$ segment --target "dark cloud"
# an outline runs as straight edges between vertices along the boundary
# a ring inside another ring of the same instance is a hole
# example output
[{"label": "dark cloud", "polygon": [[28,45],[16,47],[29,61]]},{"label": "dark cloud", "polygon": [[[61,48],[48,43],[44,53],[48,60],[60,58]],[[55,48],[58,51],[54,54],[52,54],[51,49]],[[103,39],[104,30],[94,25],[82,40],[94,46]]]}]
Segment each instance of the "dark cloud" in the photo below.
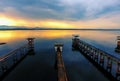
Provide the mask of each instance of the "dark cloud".
[{"label": "dark cloud", "polygon": [[[93,0],[88,1],[78,0],[75,1],[71,0],[68,1],[64,0],[33,0],[1,0],[0,5],[0,13],[2,14],[6,14],[14,17],[15,16],[20,18],[35,19],[48,19],[65,20],[76,20],[89,19],[99,17],[104,14],[120,10],[120,2],[117,1],[119,0],[112,1],[112,0],[104,2],[104,0],[99,0],[95,2],[92,5],[91,2]],[[97,5],[100,3],[101,3],[101,5]],[[115,5],[116,4],[118,5]]]}]

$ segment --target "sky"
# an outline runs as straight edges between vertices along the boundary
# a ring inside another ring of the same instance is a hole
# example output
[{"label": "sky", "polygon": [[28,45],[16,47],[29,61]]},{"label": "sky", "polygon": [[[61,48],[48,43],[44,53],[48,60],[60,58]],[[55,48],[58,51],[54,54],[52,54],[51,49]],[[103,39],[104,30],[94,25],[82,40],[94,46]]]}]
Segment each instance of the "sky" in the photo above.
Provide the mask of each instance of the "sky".
[{"label": "sky", "polygon": [[53,28],[103,28],[107,29],[112,28],[120,28],[120,0],[0,0],[0,25],[14,26],[19,27],[19,26],[34,27]]}]

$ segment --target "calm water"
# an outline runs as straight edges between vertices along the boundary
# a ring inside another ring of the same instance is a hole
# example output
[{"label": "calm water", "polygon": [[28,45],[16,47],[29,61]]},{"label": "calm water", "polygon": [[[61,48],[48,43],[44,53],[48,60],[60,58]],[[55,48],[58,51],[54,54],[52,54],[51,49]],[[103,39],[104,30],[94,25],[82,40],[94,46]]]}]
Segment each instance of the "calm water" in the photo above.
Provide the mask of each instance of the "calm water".
[{"label": "calm water", "polygon": [[114,52],[114,48],[116,47],[116,36],[120,35],[120,32],[118,31],[89,31],[73,30],[75,31],[69,30],[40,30],[30,31],[27,30],[23,31],[0,31],[0,42],[4,42],[8,43],[4,45],[0,45],[0,56],[7,53],[12,50],[21,46],[27,43],[27,42],[26,38],[31,37],[37,38],[35,40],[35,55],[33,56],[27,56],[5,79],[4,81],[57,81],[57,73],[54,68],[55,57],[54,44],[56,42],[61,42],[64,44],[63,51],[63,57],[65,64],[65,65],[69,79],[69,81],[110,81],[103,76],[101,72],[99,72],[83,55],[76,51],[72,51],[72,34],[79,34],[81,39],[101,49],[106,51],[111,54],[119,58],[120,58],[120,54],[118,54]]}]

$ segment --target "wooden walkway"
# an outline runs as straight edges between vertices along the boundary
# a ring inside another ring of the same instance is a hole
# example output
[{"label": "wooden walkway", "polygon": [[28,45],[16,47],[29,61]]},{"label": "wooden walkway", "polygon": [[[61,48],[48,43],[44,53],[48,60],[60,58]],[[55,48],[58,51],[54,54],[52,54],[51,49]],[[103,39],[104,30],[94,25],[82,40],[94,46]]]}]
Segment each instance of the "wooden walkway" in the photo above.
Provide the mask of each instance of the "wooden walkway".
[{"label": "wooden walkway", "polygon": [[62,51],[62,46],[64,45],[60,44],[55,44],[56,56],[56,62],[55,67],[57,68],[58,78],[57,76],[58,80],[59,81],[68,81],[68,80],[65,68],[64,63],[62,57],[62,53],[61,55]]}]

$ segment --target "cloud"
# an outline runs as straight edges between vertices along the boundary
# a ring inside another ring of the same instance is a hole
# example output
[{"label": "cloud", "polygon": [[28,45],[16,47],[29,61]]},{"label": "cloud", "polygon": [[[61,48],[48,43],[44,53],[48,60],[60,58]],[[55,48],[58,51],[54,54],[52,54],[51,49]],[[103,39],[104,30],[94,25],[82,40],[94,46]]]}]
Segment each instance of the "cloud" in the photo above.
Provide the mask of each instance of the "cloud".
[{"label": "cloud", "polygon": [[120,1],[118,0],[60,0],[61,4],[64,4],[62,5],[66,6],[66,10],[69,8],[74,8],[75,10],[73,10],[77,12],[78,8],[76,9],[76,7],[80,7],[79,8],[81,7],[86,11],[85,14],[87,16],[91,16],[92,14],[92,16],[100,12],[105,10],[106,9],[111,8],[115,9],[114,8],[118,7],[118,10],[120,10],[120,6],[119,8],[120,4]]},{"label": "cloud", "polygon": [[117,11],[116,13],[110,13],[103,15],[100,17],[94,19],[88,20],[79,20],[75,22],[70,22],[75,25],[77,26],[75,27],[82,28],[104,28],[102,29],[106,28],[110,29],[108,28],[120,28],[120,13],[119,15]]},{"label": "cloud", "polygon": [[34,19],[46,19],[50,18],[61,20],[76,20],[85,19],[89,19],[93,18],[98,17],[102,14],[111,13],[109,12],[118,11],[120,10],[120,1],[118,0],[52,0],[48,1],[44,0],[13,0],[2,0],[0,4],[1,5],[0,9],[0,13],[7,14],[5,13],[9,13],[9,15],[23,18]]},{"label": "cloud", "polygon": [[29,23],[30,22],[34,22],[32,25],[31,23],[29,24],[33,26],[40,25],[39,23],[47,20],[50,20],[45,23],[50,22],[55,22],[54,25],[60,23],[64,23],[62,24],[66,25],[65,23],[73,25],[79,27],[88,27],[88,26],[92,27],[92,26],[96,27],[98,23],[99,26],[104,26],[108,27],[109,25],[117,27],[118,26],[120,26],[119,24],[120,22],[120,15],[119,17],[120,11],[120,1],[118,0],[48,0],[50,1],[44,0],[1,0],[0,5],[0,14],[1,18],[2,16],[9,19],[14,20],[20,23],[17,24],[22,24],[24,25]]},{"label": "cloud", "polygon": [[14,0],[16,1],[12,0],[2,0],[1,2],[0,13],[2,14],[6,14],[13,17],[25,18],[32,19],[46,19],[50,18],[51,20],[51,18],[60,20],[62,19],[66,19],[69,18],[65,15],[64,14],[63,9],[56,0],[47,1],[43,0],[28,0],[30,1],[24,0]]}]

